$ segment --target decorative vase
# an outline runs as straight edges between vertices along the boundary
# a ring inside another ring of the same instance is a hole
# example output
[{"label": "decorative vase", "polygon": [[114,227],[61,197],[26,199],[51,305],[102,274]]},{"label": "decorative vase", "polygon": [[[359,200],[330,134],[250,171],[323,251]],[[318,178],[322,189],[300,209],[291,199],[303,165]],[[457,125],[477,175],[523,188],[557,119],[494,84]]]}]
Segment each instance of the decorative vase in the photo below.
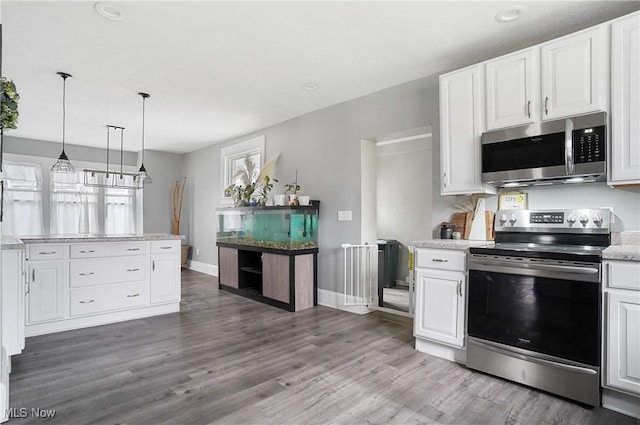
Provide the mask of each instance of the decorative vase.
[{"label": "decorative vase", "polygon": [[301,206],[309,206],[310,204],[310,196],[308,195],[299,195],[298,198],[300,207]]},{"label": "decorative vase", "polygon": [[298,196],[297,194],[293,194],[289,195],[289,206],[297,206],[299,205],[299,201]]},{"label": "decorative vase", "polygon": [[273,200],[275,206],[285,206],[286,198],[286,196],[282,194],[278,194],[280,195],[274,195]]}]

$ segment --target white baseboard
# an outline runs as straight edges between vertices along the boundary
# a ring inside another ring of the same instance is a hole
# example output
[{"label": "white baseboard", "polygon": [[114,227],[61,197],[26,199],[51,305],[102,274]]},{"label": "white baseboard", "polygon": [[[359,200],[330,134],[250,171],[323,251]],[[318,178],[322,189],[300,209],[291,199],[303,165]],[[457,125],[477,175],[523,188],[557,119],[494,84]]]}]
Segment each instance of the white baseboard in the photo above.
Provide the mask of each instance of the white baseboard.
[{"label": "white baseboard", "polygon": [[466,364],[466,348],[461,349],[452,347],[416,337],[415,342],[415,350],[425,353],[451,361],[467,365]]},{"label": "white baseboard", "polygon": [[344,301],[344,294],[322,289],[318,289],[318,304],[329,307],[357,314],[365,314],[369,313],[373,311],[366,306],[357,306],[345,305]]},{"label": "white baseboard", "polygon": [[217,277],[219,276],[218,271],[218,266],[191,260],[188,263],[186,268],[199,272],[213,276]]},{"label": "white baseboard", "polygon": [[640,420],[640,398],[632,396],[606,388],[602,388],[602,407],[615,411]]}]

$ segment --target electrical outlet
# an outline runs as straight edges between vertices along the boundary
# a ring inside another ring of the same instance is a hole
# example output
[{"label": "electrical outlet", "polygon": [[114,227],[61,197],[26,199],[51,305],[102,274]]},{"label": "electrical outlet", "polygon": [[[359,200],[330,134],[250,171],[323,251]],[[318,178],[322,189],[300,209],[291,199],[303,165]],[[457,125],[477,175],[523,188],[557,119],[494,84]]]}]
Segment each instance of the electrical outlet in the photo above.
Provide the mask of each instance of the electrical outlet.
[{"label": "electrical outlet", "polygon": [[348,210],[350,211],[338,211],[338,221],[352,221],[352,211]]},{"label": "electrical outlet", "polygon": [[199,249],[197,248],[195,249],[195,253],[198,257],[200,253],[199,254]]}]

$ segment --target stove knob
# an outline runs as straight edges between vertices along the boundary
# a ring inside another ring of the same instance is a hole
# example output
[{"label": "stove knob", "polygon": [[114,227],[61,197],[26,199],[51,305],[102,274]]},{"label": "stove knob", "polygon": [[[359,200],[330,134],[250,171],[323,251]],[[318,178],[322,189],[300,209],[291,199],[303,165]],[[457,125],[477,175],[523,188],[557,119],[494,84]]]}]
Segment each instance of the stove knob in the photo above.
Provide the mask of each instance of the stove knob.
[{"label": "stove knob", "polygon": [[586,214],[582,214],[579,219],[580,223],[584,226],[589,222],[589,218]]},{"label": "stove knob", "polygon": [[514,225],[516,223],[517,219],[516,215],[514,214],[512,214],[509,219],[509,223],[510,221],[511,225]]},{"label": "stove knob", "polygon": [[599,227],[602,225],[603,221],[603,220],[602,216],[598,213],[597,213],[592,217],[592,221]]},{"label": "stove knob", "polygon": [[567,218],[567,223],[569,223],[571,225],[575,224],[576,220],[576,216],[574,214],[570,214]]},{"label": "stove knob", "polygon": [[503,214],[501,215],[499,220],[501,225],[504,225],[508,219],[506,215],[507,214]]}]

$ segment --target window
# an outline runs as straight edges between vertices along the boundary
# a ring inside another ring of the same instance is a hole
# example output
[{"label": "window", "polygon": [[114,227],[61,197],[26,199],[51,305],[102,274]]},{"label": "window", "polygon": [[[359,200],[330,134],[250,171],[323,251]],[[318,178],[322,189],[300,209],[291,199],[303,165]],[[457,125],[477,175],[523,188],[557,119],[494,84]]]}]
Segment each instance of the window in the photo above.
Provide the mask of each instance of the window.
[{"label": "window", "polygon": [[265,136],[263,135],[240,143],[226,147],[221,149],[221,204],[233,204],[232,198],[225,195],[225,189],[229,186],[235,183],[233,177],[240,166],[244,166],[244,160],[248,154],[256,166],[256,171],[259,172],[262,166],[265,154]]},{"label": "window", "polygon": [[44,233],[43,226],[42,197],[42,172],[39,164],[12,162],[7,161],[4,165],[4,212],[2,228],[5,235],[19,236],[40,235]]},{"label": "window", "polygon": [[112,188],[105,188],[105,234],[128,234],[135,233],[135,223],[134,216],[135,212],[134,203],[134,191],[130,189]]},{"label": "window", "polygon": [[98,188],[83,186],[83,171],[73,174],[50,173],[50,201],[51,205],[50,224],[50,234],[99,233],[98,195]]}]

